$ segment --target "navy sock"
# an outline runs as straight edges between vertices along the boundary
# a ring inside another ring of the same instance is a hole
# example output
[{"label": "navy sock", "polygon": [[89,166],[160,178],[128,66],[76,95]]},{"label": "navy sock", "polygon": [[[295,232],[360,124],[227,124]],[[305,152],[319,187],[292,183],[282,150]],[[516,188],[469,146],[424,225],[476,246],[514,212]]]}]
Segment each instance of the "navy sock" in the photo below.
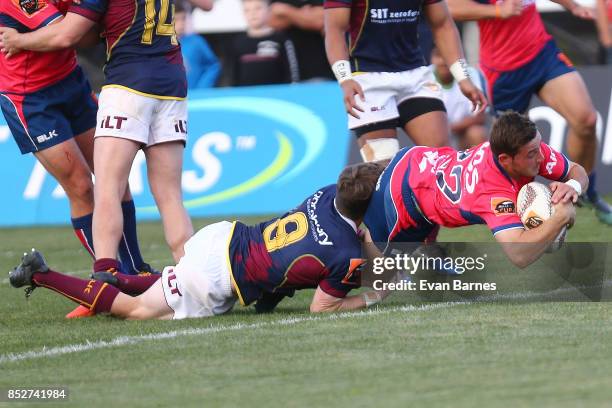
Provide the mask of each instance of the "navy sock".
[{"label": "navy sock", "polygon": [[595,187],[596,181],[596,173],[593,171],[589,176],[589,185],[586,194],[589,199],[589,200],[593,201],[597,199],[598,195],[598,194]]},{"label": "navy sock", "polygon": [[71,218],[72,225],[74,229],[76,235],[79,240],[83,246],[95,260],[95,257],[93,243],[92,230],[92,226],[93,214],[89,214],[76,218]]},{"label": "navy sock", "polygon": [[122,271],[127,274],[137,274],[144,262],[139,248],[136,225],[136,213],[133,199],[128,201],[122,202],[123,224],[123,234],[119,246],[118,251],[122,266]]}]

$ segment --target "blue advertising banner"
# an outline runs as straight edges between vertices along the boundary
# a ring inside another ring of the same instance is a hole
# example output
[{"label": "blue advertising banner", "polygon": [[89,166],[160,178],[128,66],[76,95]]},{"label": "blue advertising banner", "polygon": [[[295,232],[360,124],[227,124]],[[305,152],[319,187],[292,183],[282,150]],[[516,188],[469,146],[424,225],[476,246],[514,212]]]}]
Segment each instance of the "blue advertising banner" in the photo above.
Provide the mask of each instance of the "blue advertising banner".
[{"label": "blue advertising banner", "polygon": [[[192,216],[228,216],[279,213],[290,209],[318,187],[335,182],[337,176],[347,162],[349,141],[341,94],[336,83],[326,83],[204,90],[191,92],[189,96],[189,138],[184,157],[183,188],[185,205]],[[68,202],[64,192],[58,184],[31,155],[21,156],[4,120],[0,116],[0,177],[4,196],[0,203],[0,226],[68,223],[69,219]],[[144,155],[141,151],[134,162],[130,176],[130,185],[135,199],[139,219],[155,219],[160,216],[148,188]]]}]

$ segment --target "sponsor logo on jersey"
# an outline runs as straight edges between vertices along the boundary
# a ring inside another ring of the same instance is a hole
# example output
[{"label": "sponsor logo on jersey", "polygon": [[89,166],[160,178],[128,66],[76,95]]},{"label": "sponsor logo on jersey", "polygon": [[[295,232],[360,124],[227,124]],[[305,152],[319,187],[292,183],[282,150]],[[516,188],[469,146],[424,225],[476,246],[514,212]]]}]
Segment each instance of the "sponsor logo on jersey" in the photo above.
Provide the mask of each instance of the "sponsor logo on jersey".
[{"label": "sponsor logo on jersey", "polygon": [[46,0],[14,0],[15,3],[27,14],[31,16],[38,11],[46,6]]},{"label": "sponsor logo on jersey", "polygon": [[312,234],[315,240],[320,245],[326,246],[333,245],[333,242],[329,240],[329,236],[320,224],[318,220],[318,215],[316,214],[317,206],[319,200],[323,194],[323,191],[317,191],[307,202],[307,207],[308,217],[310,221]]},{"label": "sponsor logo on jersey", "polygon": [[373,23],[395,23],[412,22],[417,20],[420,14],[420,10],[405,10],[393,11],[386,8],[374,8],[370,10],[370,18]]},{"label": "sponsor logo on jersey", "polygon": [[549,161],[550,160],[546,165],[546,170],[549,175],[550,175],[553,173],[554,169],[557,164],[557,158],[556,154],[552,151],[550,153]]},{"label": "sponsor logo on jersey", "polygon": [[515,204],[511,199],[507,198],[493,197],[491,200],[491,208],[495,215],[499,216],[516,213]]}]

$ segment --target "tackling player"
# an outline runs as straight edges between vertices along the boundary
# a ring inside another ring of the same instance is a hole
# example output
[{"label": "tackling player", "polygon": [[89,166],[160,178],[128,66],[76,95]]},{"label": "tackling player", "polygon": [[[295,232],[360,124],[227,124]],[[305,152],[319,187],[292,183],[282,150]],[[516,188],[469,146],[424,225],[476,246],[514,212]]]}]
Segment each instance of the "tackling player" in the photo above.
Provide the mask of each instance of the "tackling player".
[{"label": "tackling player", "polygon": [[95,138],[95,162],[96,174],[93,231],[96,253],[95,271],[120,269],[116,257],[123,221],[120,205],[120,197],[128,182],[128,176],[135,154],[142,148],[145,152],[149,184],[162,218],[166,240],[176,262],[183,254],[183,245],[193,233],[191,222],[182,203],[181,179],[184,148],[187,134],[186,78],[180,49],[173,26],[173,0],[163,1],[138,0],[132,1],[83,0],[71,5],[66,16],[59,22],[29,33],[19,34],[14,31],[3,31],[1,41],[9,56],[23,49],[46,51],[72,47],[97,23],[101,24],[107,45],[106,82],[100,95]]},{"label": "tackling player", "polygon": [[[593,207],[599,220],[612,226],[612,207],[597,194],[594,169],[597,147],[596,130],[597,114],[583,80],[570,61],[558,48],[551,36],[547,33],[533,0],[448,0],[452,15],[457,20],[477,20],[480,34],[480,66],[488,81],[488,94],[496,113],[510,110],[525,112],[528,108],[532,95],[537,94],[540,99],[566,119],[569,125],[567,148],[570,158],[583,166],[589,175],[589,189],[584,191],[583,202]],[[570,0],[555,0],[576,16],[585,19],[593,19],[593,11]]]},{"label": "tackling player", "polygon": [[[85,75],[77,63],[75,50],[70,49],[46,53],[27,51],[10,58],[0,54],[0,106],[13,136],[22,154],[32,153],[50,174],[59,182],[68,197],[72,224],[77,236],[87,251],[94,257],[94,247],[92,237],[92,215],[94,204],[92,176],[93,164],[93,137],[96,124],[97,102]],[[53,24],[62,18],[62,13],[50,2],[33,2],[1,1],[0,6],[0,32],[18,31],[25,33]],[[151,272],[150,266],[143,261],[139,250],[136,229],[135,207],[127,186],[117,193],[122,200],[120,209],[125,219],[119,250],[123,270],[127,273]],[[57,7],[64,6],[67,2],[61,2]]]},{"label": "tackling player", "polygon": [[[521,114],[510,112],[501,115],[493,125],[489,141],[464,151],[457,151],[449,147],[438,148],[416,147],[400,151],[384,171],[373,195],[364,219],[374,242],[383,244],[397,242],[422,242],[435,226],[456,227],[486,223],[512,263],[522,268],[537,260],[566,225],[572,225],[575,217],[574,204],[580,194],[588,185],[588,178],[583,167],[567,160],[565,156],[543,143],[534,123]],[[526,230],[517,213],[517,196],[522,186],[532,181],[537,174],[553,181],[550,186],[555,213],[538,228]]]},{"label": "tackling player", "polygon": [[355,296],[346,296],[349,291],[360,286],[361,244],[357,228],[361,222],[376,183],[383,169],[382,165],[373,162],[347,167],[340,175],[337,184],[321,188],[296,208],[278,218],[250,227],[238,222],[220,222],[203,228],[185,243],[185,255],[176,266],[164,268],[161,278],[156,275],[133,277],[105,272],[94,274],[95,279],[85,280],[51,271],[40,254],[35,251],[25,255],[21,264],[10,273],[10,282],[15,288],[29,285],[26,294],[38,286],[49,288],[98,313],[107,312],[120,317],[135,319],[203,317],[222,314],[230,310],[238,299],[245,306],[267,294],[291,296],[296,289],[316,288],[310,307],[311,312],[350,310],[369,306],[380,301],[388,293],[380,291],[369,291]]},{"label": "tackling player", "polygon": [[383,0],[326,0],[324,4],[325,10],[325,40],[328,60],[344,94],[344,104],[348,114],[349,128],[356,133],[363,161],[389,160],[400,149],[395,128],[402,127],[416,145],[433,146],[448,145],[448,121],[439,86],[418,45],[417,25],[423,13],[429,23],[436,43],[444,60],[448,62],[463,94],[472,102],[474,110],[483,111],[487,104],[484,94],[471,82],[464,57],[458,33],[444,0],[410,0],[402,2]]}]

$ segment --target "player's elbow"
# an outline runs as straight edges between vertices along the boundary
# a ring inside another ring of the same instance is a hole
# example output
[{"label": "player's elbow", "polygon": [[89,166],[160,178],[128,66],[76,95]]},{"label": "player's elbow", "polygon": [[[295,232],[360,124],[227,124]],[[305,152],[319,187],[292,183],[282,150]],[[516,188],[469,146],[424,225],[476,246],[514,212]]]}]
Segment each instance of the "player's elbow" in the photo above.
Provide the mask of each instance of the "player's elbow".
[{"label": "player's elbow", "polygon": [[533,262],[527,259],[528,258],[521,256],[519,256],[514,258],[510,258],[511,262],[517,267],[520,269],[524,269],[525,268]]}]

